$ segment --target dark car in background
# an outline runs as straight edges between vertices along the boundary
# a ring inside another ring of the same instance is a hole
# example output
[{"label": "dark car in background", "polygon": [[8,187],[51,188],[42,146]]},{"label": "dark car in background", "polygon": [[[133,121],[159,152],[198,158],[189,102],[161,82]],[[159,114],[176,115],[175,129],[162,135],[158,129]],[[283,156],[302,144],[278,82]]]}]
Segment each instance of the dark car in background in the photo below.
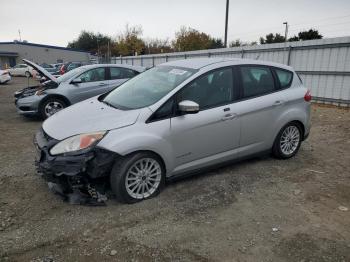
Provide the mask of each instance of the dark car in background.
[{"label": "dark car in background", "polygon": [[57,68],[52,65],[45,63],[43,63],[39,65],[41,66],[41,67],[45,69],[47,69],[45,70],[52,74],[56,72],[57,70]]},{"label": "dark car in background", "polygon": [[72,70],[81,66],[87,65],[91,63],[87,62],[66,62],[68,63],[64,63],[61,67],[59,71],[59,74],[62,75]]}]

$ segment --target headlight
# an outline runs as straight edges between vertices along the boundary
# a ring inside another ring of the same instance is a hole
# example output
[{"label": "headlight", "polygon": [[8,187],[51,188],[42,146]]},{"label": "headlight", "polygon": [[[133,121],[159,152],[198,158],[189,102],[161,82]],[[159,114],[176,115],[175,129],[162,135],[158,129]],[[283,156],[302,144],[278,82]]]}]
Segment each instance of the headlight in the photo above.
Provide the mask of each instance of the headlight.
[{"label": "headlight", "polygon": [[99,132],[83,134],[82,134],[70,137],[60,142],[53,147],[50,151],[51,155],[56,155],[71,152],[77,151],[85,149],[94,145],[103,138],[103,136],[108,132],[106,131],[103,131]]}]

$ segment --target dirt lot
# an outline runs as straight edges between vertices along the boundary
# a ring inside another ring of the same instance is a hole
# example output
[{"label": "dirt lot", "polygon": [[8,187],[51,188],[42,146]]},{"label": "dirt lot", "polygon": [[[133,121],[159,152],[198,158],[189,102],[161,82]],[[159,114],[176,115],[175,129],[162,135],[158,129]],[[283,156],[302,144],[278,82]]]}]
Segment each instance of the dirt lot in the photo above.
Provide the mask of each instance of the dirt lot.
[{"label": "dirt lot", "polygon": [[350,210],[350,181],[350,111],[344,109],[313,106],[312,115],[312,133],[295,158],[283,161],[267,157],[247,161],[169,184],[159,197],[133,205],[123,205],[111,199],[106,207],[71,206],[50,192],[43,180],[36,175],[33,163],[34,154],[32,136],[41,124],[39,120],[23,118],[17,114],[13,102],[13,92],[23,87],[27,80],[23,78],[16,78],[9,84],[0,86],[0,261],[305,261],[321,262],[350,261]]}]

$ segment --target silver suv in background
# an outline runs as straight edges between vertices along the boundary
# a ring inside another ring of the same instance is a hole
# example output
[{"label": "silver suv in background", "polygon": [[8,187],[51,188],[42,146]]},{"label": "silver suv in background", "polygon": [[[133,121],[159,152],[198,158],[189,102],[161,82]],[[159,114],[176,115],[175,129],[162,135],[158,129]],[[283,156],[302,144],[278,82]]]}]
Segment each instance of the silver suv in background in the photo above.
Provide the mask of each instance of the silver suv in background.
[{"label": "silver suv in background", "polygon": [[[61,194],[68,196],[79,191],[81,196],[89,197],[97,203],[105,201],[102,181],[108,181],[117,199],[123,202],[132,203],[152,197],[159,193],[166,180],[230,161],[249,157],[258,153],[272,153],[276,158],[286,159],[294,156],[298,151],[303,140],[308,136],[310,128],[310,93],[292,68],[284,65],[254,60],[208,58],[210,59],[192,59],[169,62],[155,67],[137,76],[111,92],[74,105],[56,114],[45,121],[36,135],[35,142],[38,154],[36,162],[38,170],[50,183],[51,187]],[[84,199],[78,203],[87,203]]]},{"label": "silver suv in background", "polygon": [[23,59],[23,61],[31,66],[48,80],[42,84],[35,86],[25,88],[15,93],[15,104],[19,113],[23,115],[38,115],[45,119],[62,109],[73,104],[97,95],[107,92],[120,85],[129,79],[144,71],[146,68],[126,65],[105,64],[87,65],[76,68],[57,78],[42,67],[30,61]]}]

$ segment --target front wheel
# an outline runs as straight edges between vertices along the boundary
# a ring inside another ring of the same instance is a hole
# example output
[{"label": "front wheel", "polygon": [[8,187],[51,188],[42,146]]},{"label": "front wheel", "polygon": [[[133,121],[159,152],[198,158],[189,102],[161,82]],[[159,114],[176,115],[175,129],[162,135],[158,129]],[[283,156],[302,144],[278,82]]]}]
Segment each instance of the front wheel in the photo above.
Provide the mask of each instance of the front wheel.
[{"label": "front wheel", "polygon": [[283,127],[280,131],[275,140],[272,151],[274,156],[281,159],[285,159],[293,157],[298,151],[300,147],[302,139],[302,132],[301,128],[299,124],[294,122],[291,122]]},{"label": "front wheel", "polygon": [[61,99],[53,97],[54,98],[49,98],[44,101],[40,106],[39,111],[42,118],[45,119],[51,116],[59,111],[63,109],[67,106],[65,102]]},{"label": "front wheel", "polygon": [[133,203],[153,197],[157,195],[165,184],[165,170],[159,157],[151,153],[145,152],[142,152],[133,154],[117,161],[112,170],[110,178],[111,187],[113,192],[116,196],[118,201],[126,203]]}]

